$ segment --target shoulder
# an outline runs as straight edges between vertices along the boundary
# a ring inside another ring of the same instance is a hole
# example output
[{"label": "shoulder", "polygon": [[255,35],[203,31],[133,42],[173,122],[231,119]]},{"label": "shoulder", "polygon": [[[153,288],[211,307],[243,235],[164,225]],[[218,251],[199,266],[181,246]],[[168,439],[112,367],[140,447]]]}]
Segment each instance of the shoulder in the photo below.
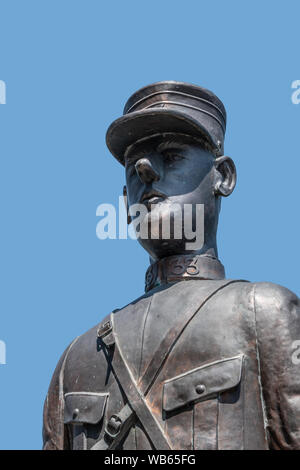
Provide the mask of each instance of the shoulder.
[{"label": "shoulder", "polygon": [[286,308],[292,308],[296,305],[299,305],[299,299],[297,295],[287,288],[277,284],[269,282],[245,282],[237,280],[233,280],[226,290],[230,290],[235,296],[252,297],[252,302],[254,302],[256,307],[262,308],[266,307],[267,308],[272,307],[278,310]]},{"label": "shoulder", "polygon": [[66,385],[78,382],[80,378],[87,380],[88,376],[92,369],[97,367],[101,369],[101,363],[103,370],[103,374],[105,374],[107,366],[107,362],[103,353],[102,349],[99,345],[98,336],[97,334],[100,327],[110,319],[108,314],[100,323],[94,326],[84,333],[73,340],[63,353],[57,365],[52,378],[49,390],[55,395]]},{"label": "shoulder", "polygon": [[300,339],[300,302],[297,295],[285,287],[271,283],[264,282],[253,284],[253,298],[254,310],[256,322],[258,339],[270,345],[269,349],[285,350],[291,348],[294,340]]},{"label": "shoulder", "polygon": [[108,321],[110,316],[108,314],[100,323],[91,328],[83,334],[77,337],[71,344],[64,353],[56,369],[54,381],[57,385],[55,392],[61,395],[72,392],[103,392],[108,388],[114,380],[113,376],[110,372],[110,359],[101,341],[99,341],[98,332],[99,328]]},{"label": "shoulder", "polygon": [[109,314],[104,319],[84,333],[76,338],[68,349],[65,362],[65,369],[73,369],[72,370],[76,369],[83,368],[87,365],[91,365],[95,361],[99,362],[99,354],[100,350],[98,338],[98,331],[105,323],[109,321]]},{"label": "shoulder", "polygon": [[297,295],[287,288],[277,284],[269,282],[241,282],[235,281],[225,289],[226,294],[233,304],[238,304],[240,309],[244,307],[253,314],[257,322],[258,328],[263,329],[272,327],[283,330],[285,325],[288,329],[292,325],[300,325],[300,301]]},{"label": "shoulder", "polygon": [[266,282],[252,283],[253,289],[254,305],[257,312],[265,312],[265,314],[270,315],[299,314],[300,301],[297,295],[287,288],[277,284]]}]

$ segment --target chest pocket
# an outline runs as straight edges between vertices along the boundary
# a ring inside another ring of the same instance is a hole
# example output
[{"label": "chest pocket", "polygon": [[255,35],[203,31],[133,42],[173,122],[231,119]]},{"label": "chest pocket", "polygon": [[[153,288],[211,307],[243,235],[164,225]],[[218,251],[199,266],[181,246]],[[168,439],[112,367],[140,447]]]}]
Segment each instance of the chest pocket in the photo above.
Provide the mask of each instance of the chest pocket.
[{"label": "chest pocket", "polygon": [[[168,431],[172,440],[177,441],[176,445],[185,440],[185,448],[194,449],[213,449],[222,448],[222,428],[227,426],[228,433],[232,433],[230,429],[233,424],[236,429],[231,436],[231,446],[235,433],[237,437],[237,448],[241,448],[243,420],[243,399],[241,391],[241,383],[243,364],[243,355],[208,364],[184,373],[164,382],[163,389],[163,409]],[[217,441],[218,435],[220,442]]]},{"label": "chest pocket", "polygon": [[64,422],[68,427],[72,444],[72,448],[75,450],[85,450],[91,446],[99,437],[102,427],[102,423],[105,411],[108,395],[107,393],[77,392],[73,392],[65,394],[64,399],[65,404],[64,409]]},{"label": "chest pocket", "polygon": [[194,402],[207,399],[212,396],[233,388],[239,384],[241,379],[242,363],[242,356],[212,363],[185,373],[165,382],[163,390],[163,408],[165,412],[170,412]]}]

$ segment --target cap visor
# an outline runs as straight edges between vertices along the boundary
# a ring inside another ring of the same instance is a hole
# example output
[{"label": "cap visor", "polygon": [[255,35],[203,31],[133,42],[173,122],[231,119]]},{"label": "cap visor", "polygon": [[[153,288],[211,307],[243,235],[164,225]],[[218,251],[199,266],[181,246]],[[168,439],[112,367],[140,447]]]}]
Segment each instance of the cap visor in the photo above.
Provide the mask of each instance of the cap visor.
[{"label": "cap visor", "polygon": [[149,137],[153,135],[168,133],[179,133],[205,138],[215,148],[216,144],[206,129],[196,120],[184,113],[171,109],[161,108],[159,109],[147,109],[130,113],[119,118],[112,123],[108,129],[106,135],[106,142],[110,151],[117,160],[124,165],[124,154],[127,148],[132,144],[143,138]]}]

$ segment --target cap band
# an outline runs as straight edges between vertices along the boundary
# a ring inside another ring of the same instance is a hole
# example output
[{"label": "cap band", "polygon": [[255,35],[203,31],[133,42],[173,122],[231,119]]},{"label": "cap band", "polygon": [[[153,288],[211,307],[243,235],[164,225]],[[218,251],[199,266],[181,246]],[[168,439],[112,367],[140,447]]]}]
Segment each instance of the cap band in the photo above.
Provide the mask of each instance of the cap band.
[{"label": "cap band", "polygon": [[150,105],[144,107],[143,109],[146,109],[154,107],[161,104],[170,104],[178,106],[181,106],[193,109],[204,113],[208,115],[217,121],[221,127],[223,131],[223,132],[225,136],[225,129],[223,124],[216,116],[209,112],[201,108],[196,107],[185,103],[176,102],[172,101],[158,101]]},{"label": "cap band", "polygon": [[160,90],[162,91],[155,92],[144,97],[134,103],[128,110],[124,111],[124,114],[128,114],[130,112],[137,106],[141,103],[155,96],[163,94],[174,94],[183,96],[196,100],[203,102],[215,108],[221,115],[225,123],[226,123],[226,118],[223,113],[221,109],[216,105],[210,101],[207,100],[193,95],[182,92],[171,90]]}]

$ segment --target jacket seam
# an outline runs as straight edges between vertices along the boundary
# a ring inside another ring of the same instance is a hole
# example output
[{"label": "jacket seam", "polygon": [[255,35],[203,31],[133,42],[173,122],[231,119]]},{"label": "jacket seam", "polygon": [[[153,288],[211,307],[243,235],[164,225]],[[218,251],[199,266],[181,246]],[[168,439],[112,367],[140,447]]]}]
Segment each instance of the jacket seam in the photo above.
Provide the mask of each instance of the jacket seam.
[{"label": "jacket seam", "polygon": [[61,368],[59,375],[59,394],[60,412],[61,416],[62,432],[62,447],[64,450],[64,437],[65,433],[64,426],[64,420],[63,416],[64,410],[64,375],[66,362],[70,351],[79,338],[79,336],[72,341],[72,342],[67,349]]},{"label": "jacket seam", "polygon": [[260,392],[260,398],[262,407],[263,419],[264,430],[266,442],[269,442],[268,436],[268,432],[267,430],[269,426],[267,415],[266,405],[264,397],[263,388],[261,377],[261,363],[259,347],[258,333],[257,324],[257,318],[256,293],[256,284],[254,284],[253,289],[253,299],[254,321],[255,338],[256,348],[256,355],[258,367],[258,380]]}]

